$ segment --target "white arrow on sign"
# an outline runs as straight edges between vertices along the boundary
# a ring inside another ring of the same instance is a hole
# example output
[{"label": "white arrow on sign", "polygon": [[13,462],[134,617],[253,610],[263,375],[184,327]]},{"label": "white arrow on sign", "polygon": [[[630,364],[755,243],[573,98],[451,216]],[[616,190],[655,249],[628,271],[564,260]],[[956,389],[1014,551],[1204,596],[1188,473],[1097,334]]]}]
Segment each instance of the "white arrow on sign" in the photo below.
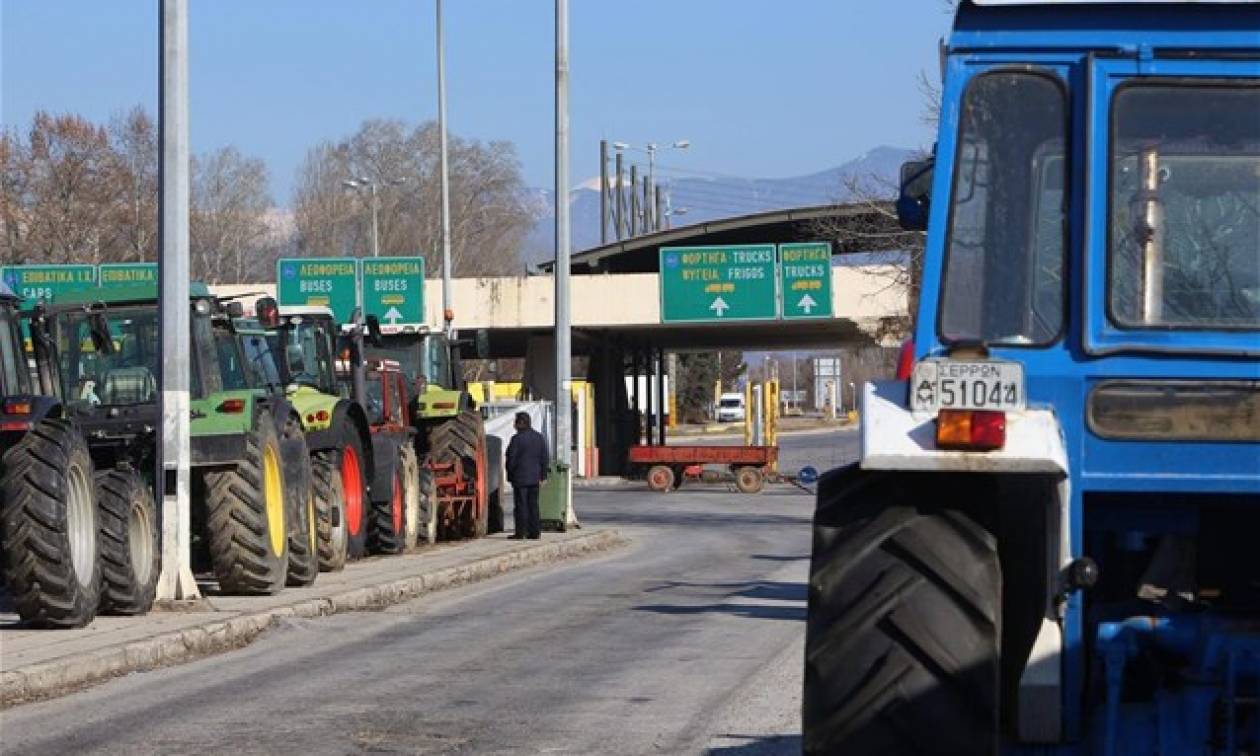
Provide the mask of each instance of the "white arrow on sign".
[{"label": "white arrow on sign", "polygon": [[396,307],[392,307],[384,314],[383,319],[391,325],[395,325],[400,320],[404,318],[402,314]]},{"label": "white arrow on sign", "polygon": [[709,307],[716,315],[719,318],[723,317],[725,312],[731,307],[719,296],[715,298],[715,299]]},{"label": "white arrow on sign", "polygon": [[798,303],[798,306],[807,314],[811,314],[813,308],[817,306],[817,302],[808,294],[805,294]]}]

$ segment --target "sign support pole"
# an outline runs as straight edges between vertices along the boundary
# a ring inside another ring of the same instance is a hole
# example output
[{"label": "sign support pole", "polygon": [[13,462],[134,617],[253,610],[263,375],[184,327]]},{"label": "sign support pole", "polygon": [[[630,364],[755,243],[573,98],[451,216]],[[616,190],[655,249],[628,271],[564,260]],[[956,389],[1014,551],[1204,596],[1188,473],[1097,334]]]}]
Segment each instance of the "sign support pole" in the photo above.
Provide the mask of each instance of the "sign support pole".
[{"label": "sign support pole", "polygon": [[156,593],[159,600],[192,600],[200,597],[190,566],[190,390],[189,203],[190,181],[189,171],[188,106],[187,0],[162,0],[160,8],[160,123],[161,143],[159,173],[160,197],[159,315],[161,348],[161,401],[158,468],[155,474],[162,518],[161,571]]},{"label": "sign support pole", "polygon": [[444,41],[442,6],[442,0],[436,0],[436,35],[438,90],[438,125],[440,145],[441,238],[442,242],[442,287],[444,328],[448,336],[451,335],[454,313],[452,300],[449,189],[447,136],[446,121],[446,97]]}]

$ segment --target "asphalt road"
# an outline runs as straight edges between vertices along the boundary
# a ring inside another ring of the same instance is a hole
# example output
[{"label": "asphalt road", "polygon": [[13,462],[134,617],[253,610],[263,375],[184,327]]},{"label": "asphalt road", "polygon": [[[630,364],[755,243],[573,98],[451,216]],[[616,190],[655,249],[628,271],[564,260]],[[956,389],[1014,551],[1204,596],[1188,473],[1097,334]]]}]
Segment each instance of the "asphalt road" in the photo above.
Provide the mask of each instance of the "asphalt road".
[{"label": "asphalt road", "polygon": [[[594,560],[523,572],[373,613],[288,622],[245,649],[178,667],[135,675],[62,698],[0,712],[0,749],[7,753],[486,753],[686,753],[753,754],[799,753],[799,698],[812,497],[787,486],[772,486],[759,496],[739,496],[720,486],[695,485],[664,496],[633,488],[580,491],[577,503],[584,524],[617,527],[635,539],[634,547]],[[785,463],[829,468],[854,453],[852,431],[782,437]]]}]

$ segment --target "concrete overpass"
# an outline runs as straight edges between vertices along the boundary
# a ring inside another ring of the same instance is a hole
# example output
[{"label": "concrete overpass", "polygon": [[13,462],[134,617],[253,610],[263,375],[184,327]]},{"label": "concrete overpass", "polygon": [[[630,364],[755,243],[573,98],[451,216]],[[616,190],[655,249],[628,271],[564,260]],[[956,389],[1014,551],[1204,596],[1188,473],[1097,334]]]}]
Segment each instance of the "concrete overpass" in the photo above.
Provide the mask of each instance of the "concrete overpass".
[{"label": "concrete overpass", "polygon": [[[887,334],[906,314],[906,291],[896,283],[896,270],[888,266],[832,267],[833,318],[805,321],[773,320],[729,323],[669,324],[662,322],[658,273],[580,275],[572,278],[572,310],[576,349],[582,349],[585,342],[615,339],[646,344],[676,352],[726,348],[771,349],[828,348],[847,343],[887,340]],[[453,294],[457,328],[490,330],[494,357],[526,357],[530,338],[548,335],[554,323],[553,280],[547,276],[454,279]],[[426,281],[426,324],[432,329],[442,328],[441,281]],[[275,283],[213,286],[220,295],[265,294],[274,296]],[[253,296],[246,296],[244,302],[251,305]]]}]

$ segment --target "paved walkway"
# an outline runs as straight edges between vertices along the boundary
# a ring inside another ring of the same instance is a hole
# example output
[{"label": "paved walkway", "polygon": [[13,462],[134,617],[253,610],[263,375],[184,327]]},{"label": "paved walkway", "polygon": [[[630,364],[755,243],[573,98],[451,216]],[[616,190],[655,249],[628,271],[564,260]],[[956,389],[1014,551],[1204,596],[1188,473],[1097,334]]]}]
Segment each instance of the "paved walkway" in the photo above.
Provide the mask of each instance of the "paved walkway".
[{"label": "paved walkway", "polygon": [[[589,529],[544,535],[542,541],[514,541],[501,534],[476,541],[442,544],[399,556],[370,558],[349,564],[341,573],[322,573],[313,587],[287,589],[273,596],[241,597],[217,595],[214,582],[201,584],[205,599],[186,607],[158,609],[142,617],[99,617],[86,628],[67,630],[36,630],[20,628],[17,615],[0,607],[0,702],[50,694],[45,682],[34,683],[35,677],[60,679],[67,684],[85,683],[103,676],[156,667],[247,643],[279,616],[294,614],[308,616],[381,607],[436,590],[485,579],[503,572],[575,556],[616,545],[621,538],[609,530]],[[93,656],[110,658],[110,662],[87,676],[66,674],[66,670]],[[164,640],[167,646],[150,642]]]}]

